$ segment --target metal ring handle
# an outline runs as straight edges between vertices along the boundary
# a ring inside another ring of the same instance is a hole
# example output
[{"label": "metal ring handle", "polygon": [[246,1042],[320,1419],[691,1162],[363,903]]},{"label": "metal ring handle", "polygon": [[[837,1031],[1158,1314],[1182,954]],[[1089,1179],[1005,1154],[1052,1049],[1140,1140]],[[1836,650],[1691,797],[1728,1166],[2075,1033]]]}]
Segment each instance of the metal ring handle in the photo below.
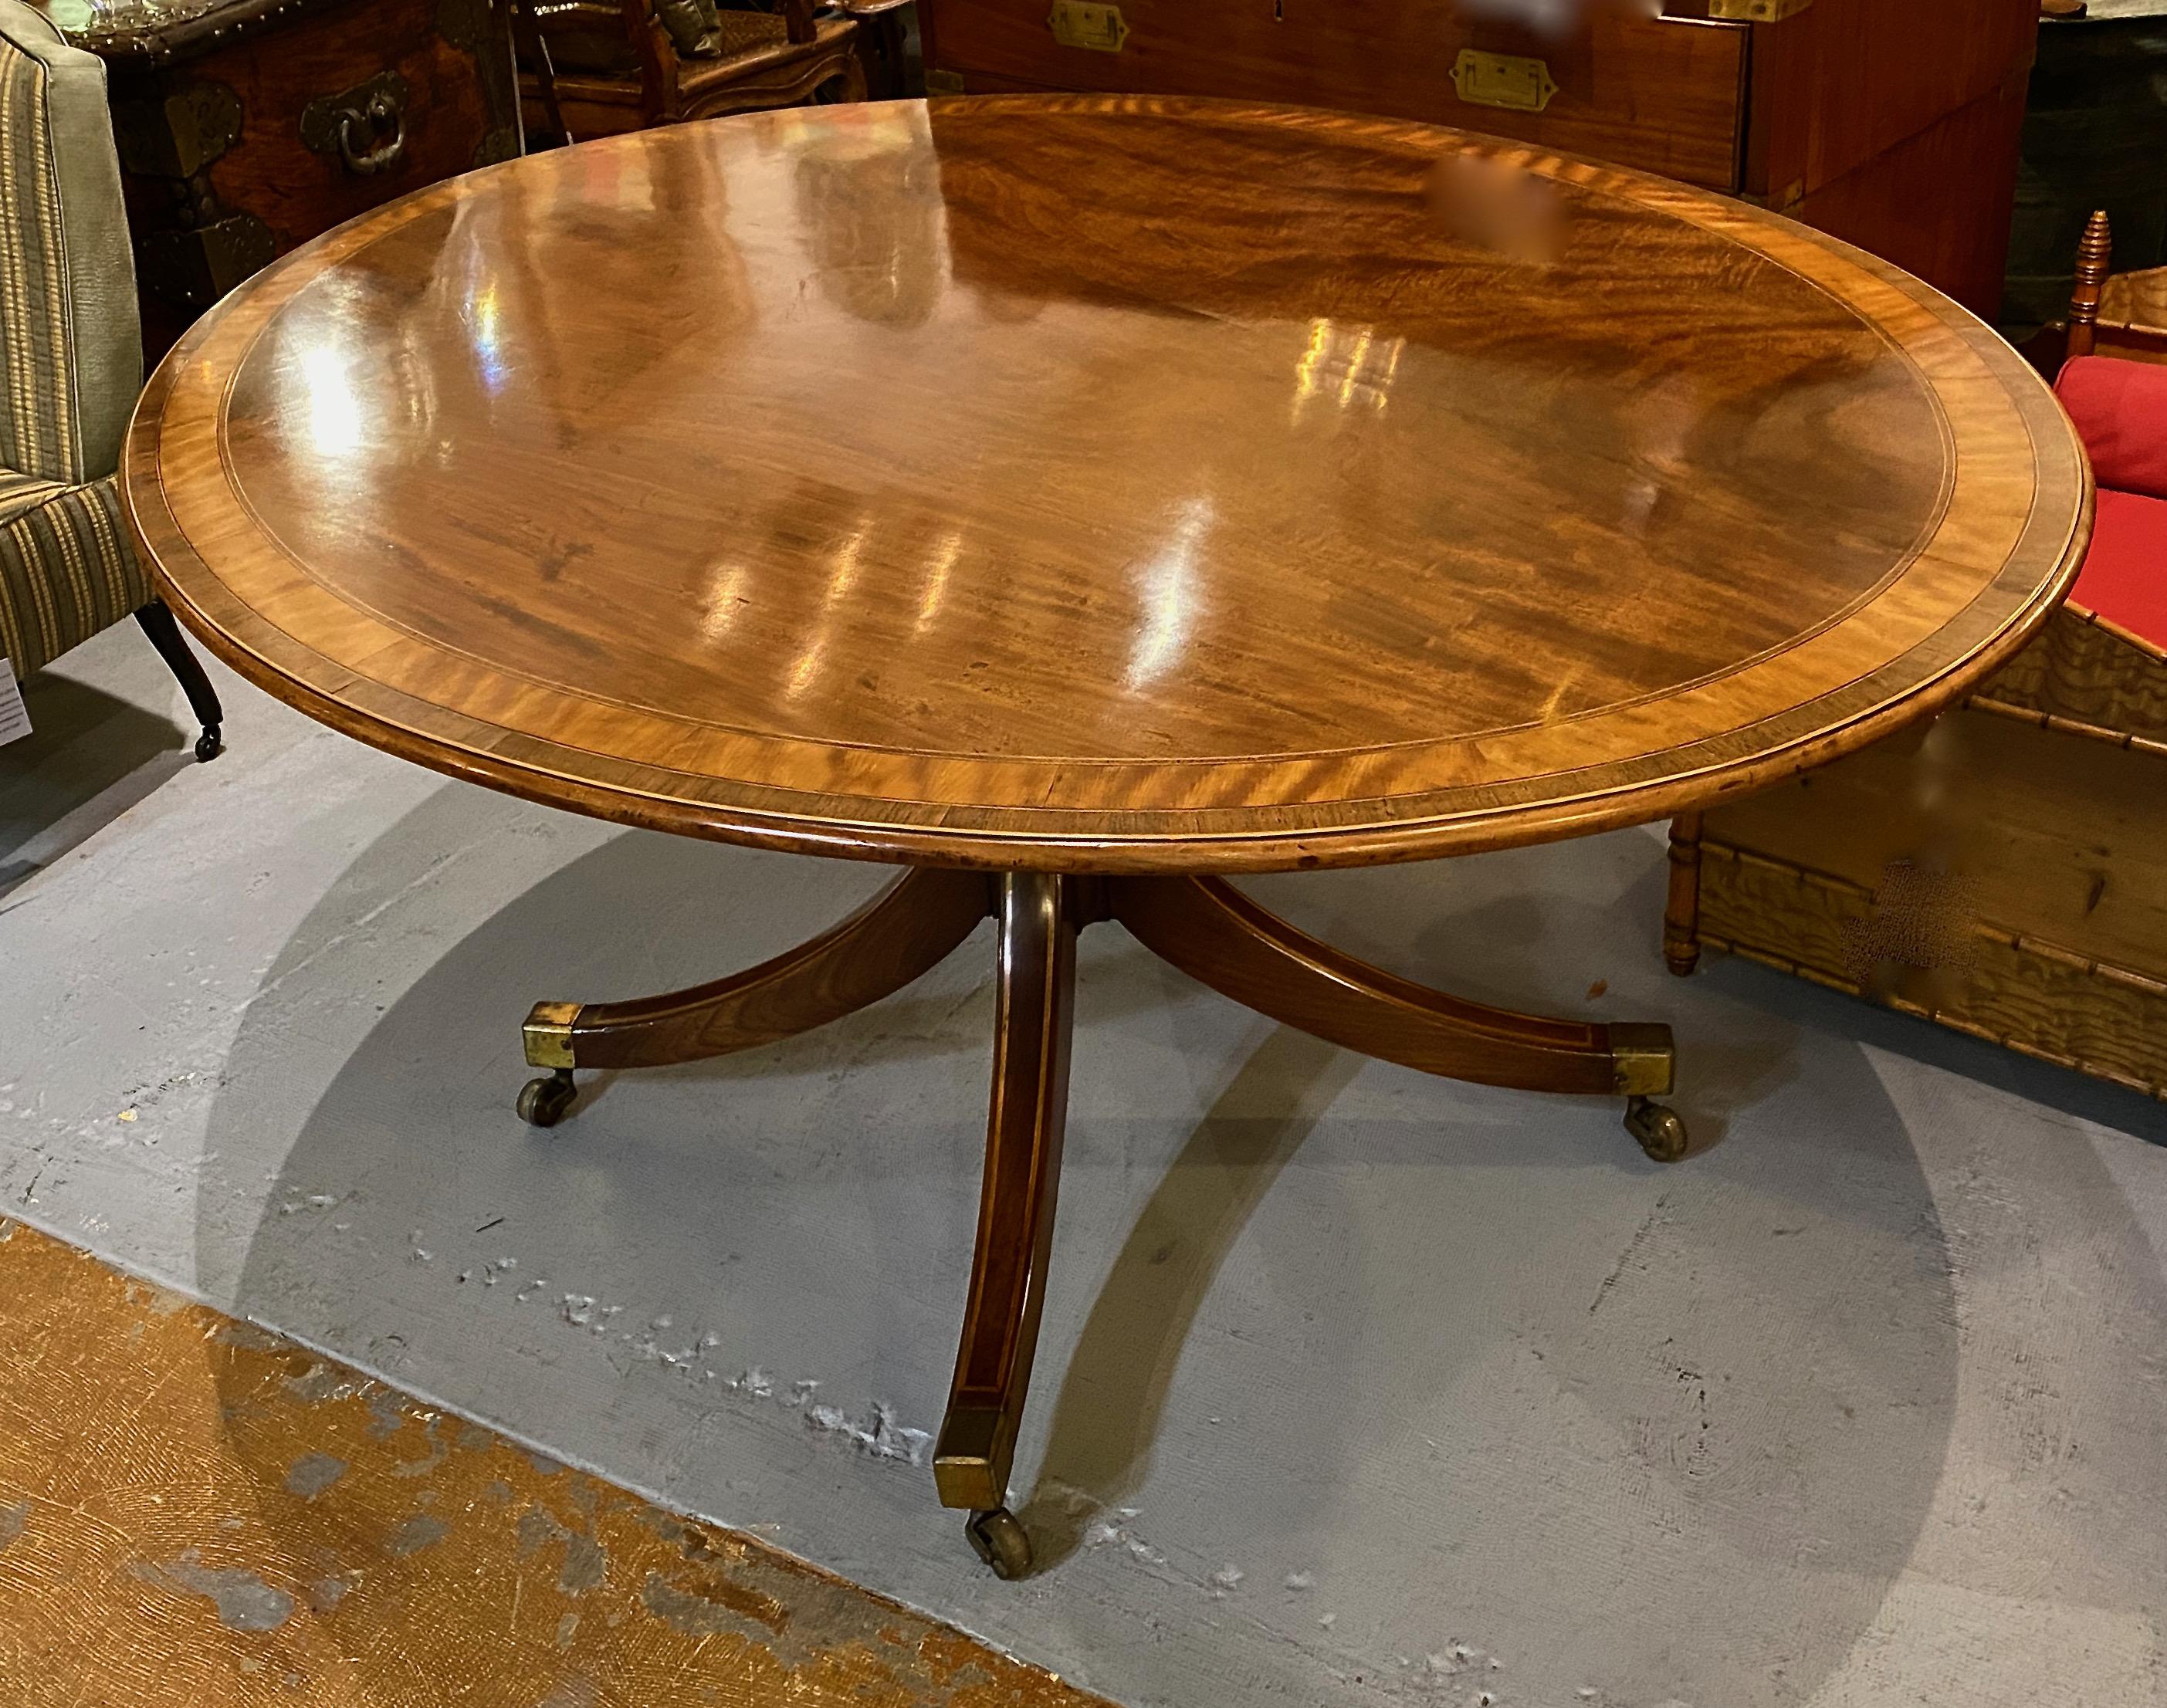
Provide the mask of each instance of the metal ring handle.
[{"label": "metal ring handle", "polygon": [[[404,109],[380,90],[371,96],[364,108],[348,108],[340,114],[337,132],[337,150],[347,168],[358,175],[370,176],[389,169],[402,157],[407,139]],[[357,124],[365,124],[373,134],[389,121],[392,132],[388,140],[364,151],[355,145],[354,131]]]}]

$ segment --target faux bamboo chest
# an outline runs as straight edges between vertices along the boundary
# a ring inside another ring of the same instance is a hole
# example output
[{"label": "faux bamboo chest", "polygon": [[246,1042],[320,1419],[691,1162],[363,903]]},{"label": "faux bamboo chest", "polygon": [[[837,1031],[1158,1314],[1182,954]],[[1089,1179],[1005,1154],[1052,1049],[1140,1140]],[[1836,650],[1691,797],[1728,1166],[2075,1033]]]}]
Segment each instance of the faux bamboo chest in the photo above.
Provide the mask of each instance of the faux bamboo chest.
[{"label": "faux bamboo chest", "polygon": [[1665,946],[1674,970],[1688,970],[1703,947],[1730,951],[2062,1066],[2167,1099],[2167,651],[2072,604],[1959,710],[1798,779],[1674,826],[1672,902]]},{"label": "faux bamboo chest", "polygon": [[104,59],[134,247],[147,352],[161,354],[199,312],[279,253],[406,191],[520,151],[519,122],[504,0],[42,0],[43,9],[73,42]]},{"label": "faux bamboo chest", "polygon": [[2027,77],[2037,34],[2037,0],[1667,0],[1656,8],[1555,6],[1583,22],[1546,34],[1486,17],[1504,8],[1411,0],[921,0],[929,89],[952,93],[1057,89],[1217,96],[1385,114],[1493,132],[1751,197],[1893,260],[1990,317],[2000,304]]}]

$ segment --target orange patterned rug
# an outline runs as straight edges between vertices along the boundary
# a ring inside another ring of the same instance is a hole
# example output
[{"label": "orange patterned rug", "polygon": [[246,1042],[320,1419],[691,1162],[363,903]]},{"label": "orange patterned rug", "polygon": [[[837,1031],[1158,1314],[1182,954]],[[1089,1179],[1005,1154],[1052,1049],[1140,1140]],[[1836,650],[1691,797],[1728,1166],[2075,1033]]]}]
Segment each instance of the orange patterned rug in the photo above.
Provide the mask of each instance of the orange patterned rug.
[{"label": "orange patterned rug", "polygon": [[0,1700],[13,1708],[257,1708],[257,1705],[352,1705],[352,1708],[675,1708],[675,1705],[940,1705],[940,1708],[1086,1708],[1099,1700],[741,1534],[688,1521],[263,1331],[125,1276],[24,1225],[0,1220]]}]

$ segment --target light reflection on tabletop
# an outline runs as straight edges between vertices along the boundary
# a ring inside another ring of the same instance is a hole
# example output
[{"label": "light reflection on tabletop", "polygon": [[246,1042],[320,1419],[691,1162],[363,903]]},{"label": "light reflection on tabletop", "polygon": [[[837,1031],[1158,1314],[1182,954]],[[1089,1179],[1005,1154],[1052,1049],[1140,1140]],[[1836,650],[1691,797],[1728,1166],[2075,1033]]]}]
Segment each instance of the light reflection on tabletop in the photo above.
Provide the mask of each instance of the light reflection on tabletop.
[{"label": "light reflection on tabletop", "polygon": [[[1179,230],[1154,218],[1170,192],[1152,161],[1112,161],[1057,125],[1020,168],[982,116],[898,103],[648,134],[475,176],[461,199],[412,219],[298,293],[241,366],[228,431],[239,485],[251,509],[320,582],[399,624],[587,694],[762,731],[946,751],[1108,757],[1295,753],[1570,718],[1721,670],[1829,619],[1883,578],[1937,513],[1943,455],[1932,399],[1874,331],[1802,279],[1708,234],[1558,185],[1533,251],[1498,225],[1520,195],[1510,161],[1484,161],[1441,197],[1433,159],[1348,151],[1252,162],[1237,131],[1205,135],[1189,173],[1271,172],[1285,215],[1191,209]],[[1650,569],[1698,558],[1711,534],[1730,542],[1729,572],[1688,610]],[[1585,655],[1566,679],[1532,667],[1509,637],[1534,612]],[[1305,669],[1354,679],[1327,704],[1298,702],[1279,685]],[[1817,335],[1809,364],[1762,335],[1769,315]],[[511,587],[547,586],[551,627],[517,621]],[[1064,685],[1121,685],[1079,718]],[[1020,181],[1057,173],[1064,215]],[[518,494],[510,510],[470,502],[478,489]],[[1502,505],[1498,494],[1534,488],[1544,505]],[[1735,304],[1750,289],[1762,321],[1741,325]]]}]

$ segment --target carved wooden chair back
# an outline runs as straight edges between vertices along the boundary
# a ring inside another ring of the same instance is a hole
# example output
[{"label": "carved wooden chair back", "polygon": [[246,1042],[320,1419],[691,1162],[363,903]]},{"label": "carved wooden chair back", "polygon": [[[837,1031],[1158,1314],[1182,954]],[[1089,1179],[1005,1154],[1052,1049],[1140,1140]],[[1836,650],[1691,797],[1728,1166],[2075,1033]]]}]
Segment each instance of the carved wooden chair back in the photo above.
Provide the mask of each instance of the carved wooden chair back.
[{"label": "carved wooden chair back", "polygon": [[527,26],[520,30],[522,90],[530,127],[570,140],[727,114],[795,105],[811,100],[861,100],[867,91],[856,19],[804,0],[779,0],[775,10],[733,10],[704,0],[516,0],[527,13]]}]

